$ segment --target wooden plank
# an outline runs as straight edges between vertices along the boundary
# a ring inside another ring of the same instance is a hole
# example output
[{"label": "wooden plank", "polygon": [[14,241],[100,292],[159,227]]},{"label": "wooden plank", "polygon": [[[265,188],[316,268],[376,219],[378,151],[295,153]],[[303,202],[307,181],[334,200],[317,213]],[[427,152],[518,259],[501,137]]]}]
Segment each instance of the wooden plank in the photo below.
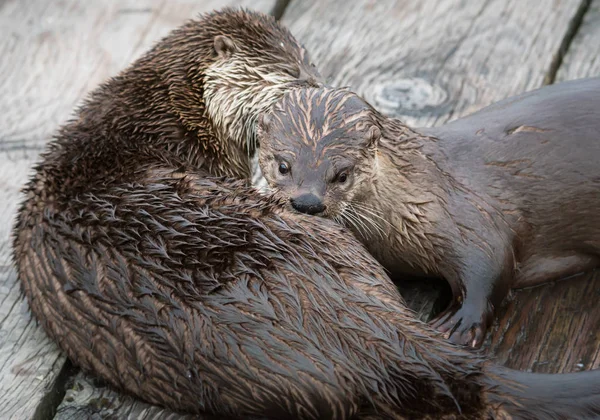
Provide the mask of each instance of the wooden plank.
[{"label": "wooden plank", "polygon": [[55,128],[69,117],[75,104],[79,102],[88,91],[110,76],[114,75],[158,39],[180,24],[200,13],[227,5],[241,5],[268,12],[274,8],[276,0],[245,1],[235,0],[178,0],[174,1],[156,0],[111,0],[100,2],[63,1],[59,5],[52,1],[20,0],[7,0],[0,10],[0,24],[8,36],[0,47],[4,59],[0,61],[0,70],[3,76],[0,80],[0,128],[1,150],[8,151],[27,149],[40,150]]},{"label": "wooden plank", "polygon": [[600,270],[585,275],[534,288],[516,291],[513,298],[503,304],[491,335],[487,341],[486,346],[501,364],[517,369],[548,373],[571,372],[600,368],[600,306],[598,302],[600,295]]},{"label": "wooden plank", "polygon": [[109,0],[101,2],[20,0],[6,0],[0,3],[0,24],[3,36],[0,45],[0,71],[2,75],[0,79],[0,418],[20,418],[46,417],[54,410],[56,396],[52,391],[66,359],[31,318],[25,302],[21,298],[14,268],[10,259],[10,230],[19,199],[19,189],[25,183],[29,169],[55,129],[69,117],[74,107],[86,93],[108,77],[115,74],[170,30],[199,13],[227,5],[241,5],[266,12],[274,9],[277,0],[206,0],[202,1],[192,0]]},{"label": "wooden plank", "polygon": [[[291,27],[317,57],[317,61],[326,75],[338,74],[336,84],[354,84],[372,93],[379,103],[364,95],[381,109],[393,115],[406,116],[407,122],[423,124],[439,123],[506,96],[533,87],[542,79],[548,52],[552,50],[575,5],[563,2],[555,6],[547,2],[524,3],[510,2],[464,2],[456,8],[448,2],[398,2],[389,17],[383,2],[363,1],[356,7],[344,2],[344,8],[325,15],[320,10],[327,2],[312,5],[295,1],[286,17],[292,23],[294,14],[303,13],[305,21],[298,19],[298,28]],[[0,80],[0,147],[10,165],[2,160],[0,184],[21,185],[22,180],[17,179],[56,126],[66,118],[83,93],[120,68],[152,40],[152,31],[166,31],[170,21],[175,26],[186,7],[193,8],[196,2],[161,3],[157,2],[104,2],[101,7],[90,2],[62,2],[64,9],[49,8],[48,3],[17,2],[8,0],[0,6],[0,23],[14,35],[0,47],[9,51],[9,58],[0,64],[4,76],[20,71],[24,74]],[[74,386],[66,395],[73,400],[62,405],[62,415],[91,413],[108,414],[101,406],[107,401],[118,399],[119,403],[110,403],[112,414],[128,412],[126,418],[139,418],[158,415],[158,411],[143,411],[148,407],[129,410],[125,397],[98,387]],[[28,320],[27,312],[15,316],[16,289],[6,262],[7,272],[0,272],[0,320],[0,339],[19,331],[25,337],[32,336],[23,328],[6,329],[7,319]],[[92,398],[75,406],[67,404],[77,400],[77,389],[91,389]],[[363,65],[352,67],[365,43],[371,43]],[[34,30],[18,29],[19,22],[31,22]],[[319,36],[330,39],[337,49],[324,45]],[[321,31],[328,21],[337,21],[330,31]],[[58,21],[58,26],[45,31],[37,29]],[[370,38],[362,36],[358,29],[376,34]],[[7,207],[2,214],[13,215],[14,208]],[[27,418],[28,410],[13,411]],[[53,44],[65,46],[57,54]],[[12,61],[24,65],[7,68]],[[0,417],[4,418],[3,405],[0,401]],[[22,53],[21,61],[9,59]],[[309,8],[316,8],[310,16],[305,16]],[[354,18],[345,17],[342,12],[353,13]],[[495,47],[489,44],[495,39],[501,40]],[[58,20],[51,14],[60,11]],[[74,384],[87,378],[79,376]],[[89,34],[85,41],[77,38]],[[345,23],[345,32],[338,29]],[[129,37],[139,37],[133,43]],[[131,48],[129,55],[122,50]],[[376,36],[384,31],[386,37]],[[558,19],[563,12],[567,17]]]},{"label": "wooden plank", "polygon": [[579,8],[580,0],[461,0],[384,1],[364,0],[345,1],[324,0],[317,2],[291,2],[282,19],[312,53],[318,66],[334,86],[349,86],[383,112],[400,118],[414,126],[436,125],[469,113],[500,99],[541,86],[547,72],[569,26],[569,21]]},{"label": "wooden plank", "polygon": [[30,418],[51,388],[65,361],[64,356],[58,352],[57,347],[47,339],[44,333],[30,316],[26,302],[21,297],[15,269],[10,258],[9,230],[12,224],[12,218],[18,202],[18,191],[25,178],[23,167],[19,162],[3,160],[0,164],[0,246],[0,418]]},{"label": "wooden plank", "polygon": [[600,0],[592,0],[589,8],[584,16],[582,25],[578,28],[577,32],[565,56],[557,74],[557,81],[569,80],[587,77],[596,77],[600,76]]},{"label": "wooden plank", "polygon": [[198,419],[193,416],[184,416],[145,403],[107,388],[90,376],[79,373],[70,383],[63,400],[56,413],[55,420],[74,420],[96,418],[100,419],[109,418],[128,420],[185,420]]}]

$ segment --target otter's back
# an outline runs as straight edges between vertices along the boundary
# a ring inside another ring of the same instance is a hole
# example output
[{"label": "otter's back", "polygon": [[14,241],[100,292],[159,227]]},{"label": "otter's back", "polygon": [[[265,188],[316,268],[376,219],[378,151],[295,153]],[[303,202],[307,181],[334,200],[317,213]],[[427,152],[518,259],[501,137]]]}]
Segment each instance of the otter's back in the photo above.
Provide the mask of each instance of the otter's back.
[{"label": "otter's back", "polygon": [[440,160],[449,166],[449,171],[468,186],[516,207],[529,218],[530,223],[564,232],[581,232],[570,237],[582,240],[591,234],[583,232],[591,226],[600,226],[600,212],[597,211],[600,203],[600,77],[559,83],[503,100],[468,116],[439,127],[423,130],[425,134],[439,138],[440,151],[447,158]]},{"label": "otter's back", "polygon": [[514,167],[518,162],[526,160],[530,171],[541,177],[569,182],[600,176],[600,166],[598,162],[600,155],[600,77],[567,82],[545,87],[498,102],[470,115],[440,127],[424,130],[428,134],[440,138],[442,148],[452,161],[467,163],[469,168],[476,170],[477,165]]}]

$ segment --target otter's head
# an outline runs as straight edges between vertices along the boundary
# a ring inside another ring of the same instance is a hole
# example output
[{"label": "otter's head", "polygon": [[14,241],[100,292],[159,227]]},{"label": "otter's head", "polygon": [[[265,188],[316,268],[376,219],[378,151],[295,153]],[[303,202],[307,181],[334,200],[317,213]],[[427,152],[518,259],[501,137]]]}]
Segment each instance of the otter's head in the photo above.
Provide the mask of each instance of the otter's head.
[{"label": "otter's head", "polygon": [[[172,92],[183,123],[199,126],[204,130],[208,129],[201,120],[208,114],[214,134],[224,141],[230,141],[252,154],[256,146],[256,121],[259,114],[268,109],[291,87],[319,85],[321,77],[311,61],[305,48],[295,40],[293,36],[272,17],[262,13],[227,8],[205,15],[201,20],[192,22],[180,29],[178,40],[171,48],[170,58],[183,60],[187,65],[177,67],[181,69]],[[204,112],[198,112],[200,102],[204,108]],[[182,52],[176,56],[173,52],[179,48]]]},{"label": "otter's head", "polygon": [[324,88],[320,89],[309,88],[290,91],[270,111],[259,118],[258,135],[260,144],[259,161],[264,176],[270,188],[277,197],[288,201],[291,208],[303,213],[318,215],[343,221],[354,212],[345,212],[356,206],[360,206],[359,199],[369,192],[370,183],[374,178],[376,163],[376,146],[381,133],[376,117],[376,112],[362,99],[348,90]]}]

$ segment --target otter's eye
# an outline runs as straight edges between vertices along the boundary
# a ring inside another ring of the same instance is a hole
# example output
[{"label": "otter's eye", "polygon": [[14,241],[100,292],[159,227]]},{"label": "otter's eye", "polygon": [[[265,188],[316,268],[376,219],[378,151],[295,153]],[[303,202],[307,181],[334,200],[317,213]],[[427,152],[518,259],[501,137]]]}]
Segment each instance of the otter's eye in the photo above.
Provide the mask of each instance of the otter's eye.
[{"label": "otter's eye", "polygon": [[285,175],[289,173],[289,165],[285,162],[281,162],[278,167],[278,170],[280,174]]},{"label": "otter's eye", "polygon": [[345,183],[347,180],[348,176],[346,172],[343,172],[338,175],[337,180],[340,183]]}]

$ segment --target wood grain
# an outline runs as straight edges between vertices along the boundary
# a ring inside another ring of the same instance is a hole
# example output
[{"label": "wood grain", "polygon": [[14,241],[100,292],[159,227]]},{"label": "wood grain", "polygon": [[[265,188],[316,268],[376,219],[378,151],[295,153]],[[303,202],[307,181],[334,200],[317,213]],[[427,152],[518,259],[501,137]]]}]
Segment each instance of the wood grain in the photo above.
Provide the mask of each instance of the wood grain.
[{"label": "wood grain", "polygon": [[563,59],[562,64],[557,73],[557,81],[570,80],[585,77],[600,77],[600,0],[592,0],[589,8],[584,17],[582,25],[579,28],[576,35],[572,41],[567,53]]},{"label": "wood grain", "polygon": [[69,383],[63,401],[58,409],[54,420],[75,420],[95,418],[101,419],[112,418],[121,420],[198,420],[198,417],[190,416],[185,416],[147,404],[129,396],[116,392],[100,383],[88,375],[79,372]]},{"label": "wood grain", "polygon": [[[308,2],[295,0],[287,9],[283,20],[314,55],[321,70],[336,85],[349,85],[388,115],[398,116],[414,125],[439,124],[516,93],[540,86],[573,16],[580,5],[579,1],[462,0],[386,1],[365,0]],[[0,3],[0,25],[3,37],[0,41],[0,134],[0,418],[30,418],[41,413],[40,406],[64,365],[64,359],[31,318],[25,302],[20,297],[16,276],[9,258],[9,233],[18,200],[18,189],[25,181],[29,168],[57,126],[68,118],[75,104],[101,81],[117,72],[161,36],[198,12],[238,3],[267,12],[274,8],[276,1],[110,0],[99,2],[32,0],[5,0]],[[600,358],[592,349],[599,347],[597,303],[600,285],[598,273],[590,277],[519,292],[505,306],[488,344],[501,362],[514,367],[544,371],[569,370],[598,366]],[[178,418],[175,414],[136,401],[97,384],[89,377],[79,373],[72,381],[56,417],[62,419],[89,418]],[[594,1],[557,75],[560,80],[598,74],[599,0]],[[429,311],[422,287],[416,289],[421,311]]]},{"label": "wood grain", "polygon": [[0,45],[0,71],[3,76],[0,80],[0,150],[9,152],[32,149],[36,152],[44,145],[56,127],[70,116],[74,107],[88,91],[119,71],[156,41],[177,26],[201,13],[228,5],[250,6],[268,13],[275,7],[275,0],[246,1],[224,0],[178,0],[174,1],[156,0],[107,0],[100,2],[86,2],[67,0],[59,2],[28,0],[7,0],[0,10],[0,26],[9,34]]},{"label": "wood grain", "polygon": [[37,325],[30,315],[27,305],[21,295],[16,273],[10,257],[10,247],[9,234],[13,218],[19,199],[19,188],[25,182],[27,165],[23,160],[13,161],[2,159],[0,165],[0,418],[30,418],[51,388],[64,363],[65,359],[54,344],[48,340],[43,331]]},{"label": "wood grain", "polygon": [[600,304],[600,270],[582,276],[530,289],[516,291],[513,298],[505,302],[500,311],[492,333],[488,338],[486,346],[499,362],[511,368],[544,373],[573,372],[600,368]]},{"label": "wood grain", "polygon": [[577,12],[581,0],[461,0],[397,0],[352,0],[347,1],[323,0],[317,2],[292,1],[282,19],[314,55],[316,63],[334,86],[349,86],[383,112],[400,118],[414,126],[429,126],[442,123],[474,111],[495,101],[542,85],[545,76],[568,28],[570,20]]},{"label": "wood grain", "polygon": [[0,419],[11,418],[25,419],[50,416],[52,408],[50,393],[65,362],[64,357],[31,318],[26,304],[20,295],[18,282],[10,257],[10,232],[19,199],[19,189],[25,182],[31,166],[56,128],[68,119],[73,109],[91,89],[110,76],[114,75],[170,30],[200,13],[225,6],[239,4],[269,13],[275,6],[276,0],[249,1],[197,0],[116,0],[96,1],[6,0],[0,3],[0,25],[2,32],[0,43],[0,151]]}]

